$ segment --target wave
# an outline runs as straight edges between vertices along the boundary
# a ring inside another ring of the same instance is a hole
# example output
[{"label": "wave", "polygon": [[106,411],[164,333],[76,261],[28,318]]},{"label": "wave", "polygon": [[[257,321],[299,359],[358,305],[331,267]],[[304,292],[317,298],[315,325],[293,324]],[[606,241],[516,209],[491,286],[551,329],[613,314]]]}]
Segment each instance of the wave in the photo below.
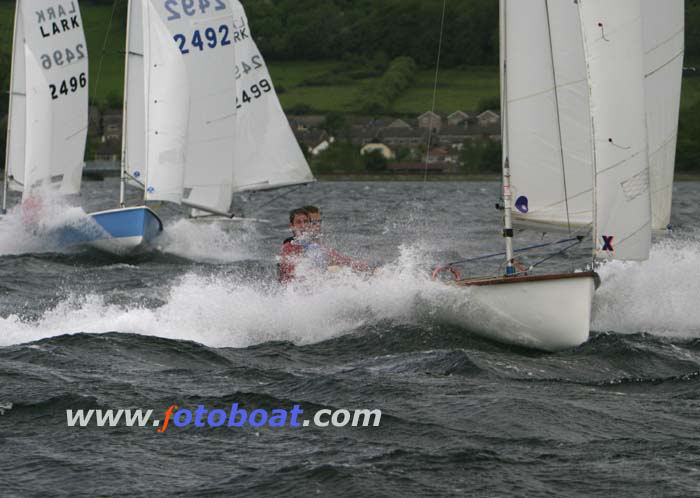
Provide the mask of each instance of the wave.
[{"label": "wave", "polygon": [[[111,303],[106,296],[95,294],[73,294],[42,314],[38,319],[29,320],[13,314],[0,319],[0,346],[34,341],[48,337],[79,332],[94,333],[119,332],[198,342],[213,347],[245,347],[271,341],[286,341],[299,345],[316,343],[375,326],[383,328],[407,325],[429,328],[449,325],[445,318],[450,308],[470,306],[469,292],[432,282],[425,269],[426,251],[416,246],[401,247],[401,255],[372,277],[345,272],[312,276],[301,284],[281,287],[270,276],[254,279],[224,272],[213,275],[188,274],[175,280],[169,288],[159,290],[159,300],[154,302],[140,295],[126,303]],[[612,262],[599,269],[603,283],[594,300],[592,330],[622,333],[646,332],[665,337],[700,338],[700,310],[695,298],[700,292],[700,280],[692,278],[700,264],[700,245],[695,238],[662,241],[654,246],[649,260],[641,263]],[[228,239],[214,226],[192,227],[191,222],[183,221],[174,225],[185,232],[201,231],[221,237],[222,244],[228,244]],[[233,247],[221,257],[236,259],[246,254],[245,242],[238,249]]]},{"label": "wave", "polygon": [[700,279],[696,278],[700,268],[700,243],[695,237],[663,240],[652,247],[650,258],[643,262],[609,262],[599,269],[602,285],[595,295],[592,328],[599,331],[614,331],[620,333],[648,332],[656,335],[667,336],[700,337],[700,307],[697,303],[697,297],[700,293]]}]

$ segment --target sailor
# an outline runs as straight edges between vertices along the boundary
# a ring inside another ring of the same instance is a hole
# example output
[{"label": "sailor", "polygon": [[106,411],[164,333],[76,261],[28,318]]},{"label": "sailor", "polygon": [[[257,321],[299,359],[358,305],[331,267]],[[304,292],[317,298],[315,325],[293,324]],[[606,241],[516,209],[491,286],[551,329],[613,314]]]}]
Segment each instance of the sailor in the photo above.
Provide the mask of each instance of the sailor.
[{"label": "sailor", "polygon": [[303,257],[316,268],[323,270],[336,270],[342,267],[347,267],[356,271],[365,272],[370,270],[368,263],[354,260],[341,254],[337,251],[320,243],[321,231],[320,232],[321,217],[320,210],[313,205],[291,211],[289,227],[293,235],[284,241],[280,257],[278,280],[282,283],[292,282],[297,276],[296,272],[298,264]]}]

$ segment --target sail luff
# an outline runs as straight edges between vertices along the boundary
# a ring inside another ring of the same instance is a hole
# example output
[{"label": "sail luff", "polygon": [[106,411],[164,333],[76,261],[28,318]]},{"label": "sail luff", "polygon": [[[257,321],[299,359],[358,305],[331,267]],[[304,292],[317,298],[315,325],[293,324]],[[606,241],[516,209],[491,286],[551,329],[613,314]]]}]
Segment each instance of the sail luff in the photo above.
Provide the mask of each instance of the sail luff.
[{"label": "sail luff", "polygon": [[588,73],[595,171],[594,190],[595,219],[594,234],[595,255],[598,259],[643,260],[648,258],[651,241],[651,201],[649,187],[649,167],[646,123],[641,8],[639,0],[619,0],[613,3],[605,0],[578,0]]}]

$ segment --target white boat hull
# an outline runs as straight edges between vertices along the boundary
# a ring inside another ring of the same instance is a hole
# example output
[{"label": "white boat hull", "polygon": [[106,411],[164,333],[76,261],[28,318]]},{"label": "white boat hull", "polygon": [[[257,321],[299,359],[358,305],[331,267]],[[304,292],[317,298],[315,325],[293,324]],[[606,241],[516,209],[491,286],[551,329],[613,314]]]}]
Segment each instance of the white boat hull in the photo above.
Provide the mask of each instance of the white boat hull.
[{"label": "white boat hull", "polygon": [[456,283],[467,295],[461,306],[449,306],[446,314],[449,321],[483,337],[506,343],[549,351],[556,351],[579,346],[589,339],[592,299],[599,280],[596,273],[584,273],[546,276],[463,280]]}]

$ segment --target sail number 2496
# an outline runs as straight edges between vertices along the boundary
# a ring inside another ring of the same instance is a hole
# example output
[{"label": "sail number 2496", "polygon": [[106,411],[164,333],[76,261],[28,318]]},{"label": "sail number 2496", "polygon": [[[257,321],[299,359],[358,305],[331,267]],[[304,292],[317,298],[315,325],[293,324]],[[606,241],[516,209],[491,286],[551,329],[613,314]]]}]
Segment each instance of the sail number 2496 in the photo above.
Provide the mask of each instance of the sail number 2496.
[{"label": "sail number 2496", "polygon": [[58,84],[50,84],[49,87],[51,94],[51,98],[54,100],[58,99],[61,95],[67,95],[70,93],[74,93],[80,88],[85,88],[87,84],[87,78],[84,72],[78,76],[74,76],[64,80]]}]

